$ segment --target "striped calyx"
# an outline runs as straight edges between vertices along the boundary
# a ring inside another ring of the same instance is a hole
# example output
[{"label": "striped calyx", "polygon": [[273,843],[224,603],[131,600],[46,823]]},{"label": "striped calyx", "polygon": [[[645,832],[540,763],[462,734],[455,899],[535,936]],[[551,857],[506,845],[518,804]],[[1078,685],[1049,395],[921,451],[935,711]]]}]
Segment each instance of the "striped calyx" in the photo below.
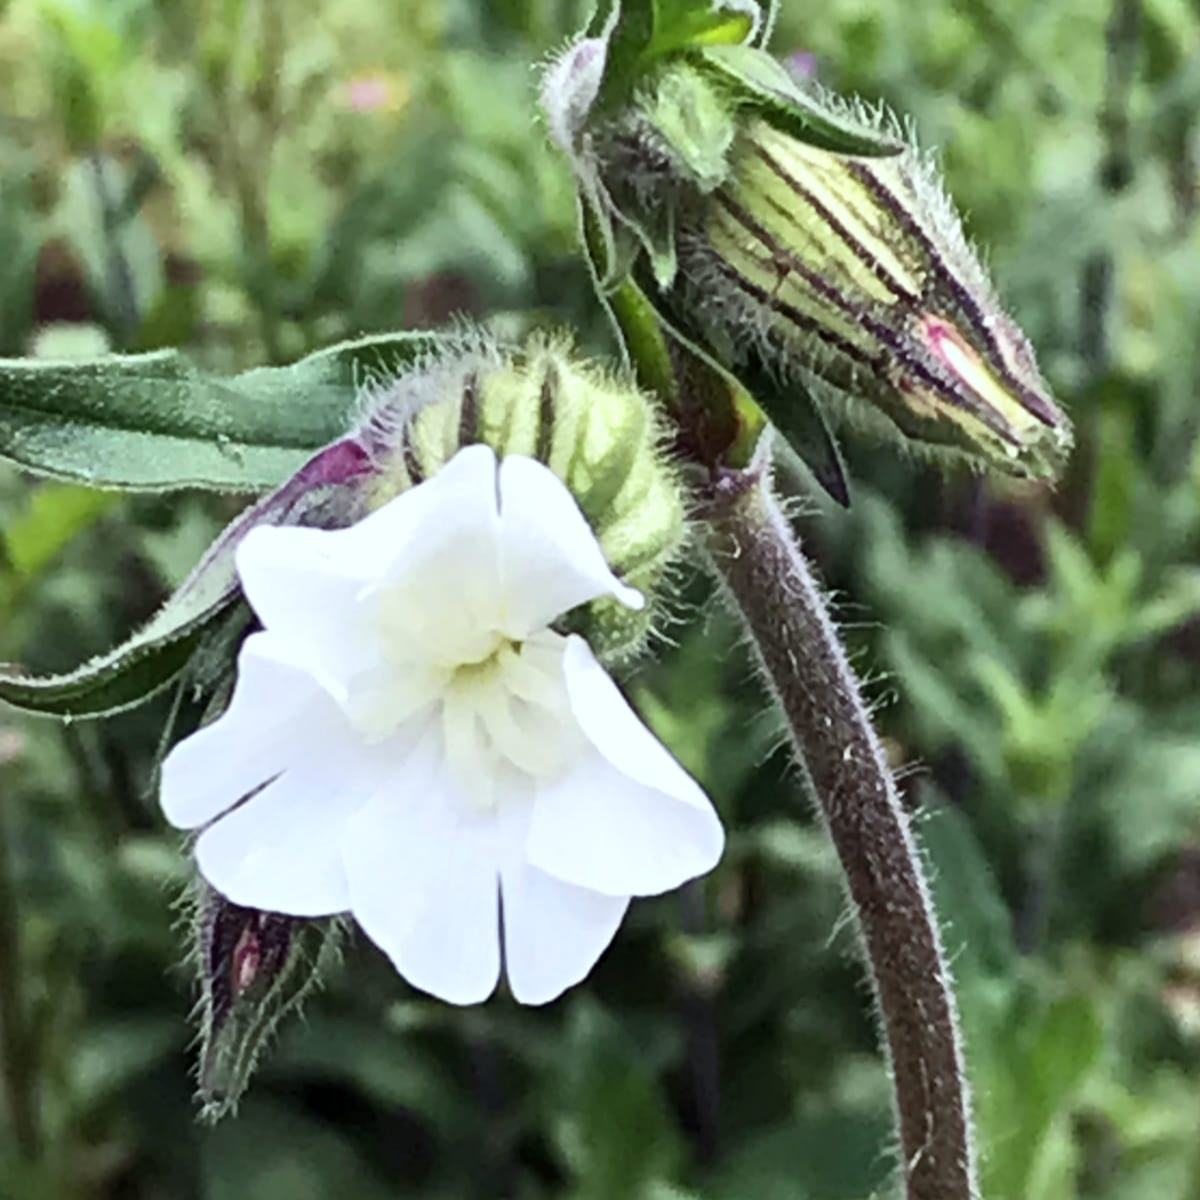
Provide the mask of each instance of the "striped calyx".
[{"label": "striped calyx", "polygon": [[605,596],[568,615],[569,631],[582,634],[602,660],[610,664],[639,652],[667,601],[670,566],[676,561],[686,538],[685,505],[681,481],[669,458],[652,402],[629,381],[579,360],[560,342],[534,340],[520,352],[502,352],[486,345],[434,360],[369,396],[358,435],[376,463],[369,503],[372,509],[433,475],[464,446],[483,442],[500,456],[525,455],[543,462],[565,483],[594,531],[610,567],[626,583],[645,594],[648,604],[637,612]]},{"label": "striped calyx", "polygon": [[[826,150],[797,139],[764,109],[740,104],[692,65],[675,65],[641,95],[636,110],[618,121],[599,152],[611,162],[609,191],[624,219],[648,230],[671,229],[672,254],[654,259],[671,265],[653,272],[665,310],[734,370],[748,366],[785,384],[777,396],[759,396],[778,425],[788,432],[788,384],[805,391],[824,406],[885,434],[899,432],[915,446],[950,450],[1021,476],[1051,477],[1070,447],[1070,424],[1051,398],[1026,337],[999,307],[994,291],[930,163],[911,145],[892,156],[862,157]],[[695,122],[680,136],[680,95],[690,91],[708,96],[706,126],[725,141],[720,172],[698,140]],[[733,134],[711,115],[711,101],[723,98]]]}]

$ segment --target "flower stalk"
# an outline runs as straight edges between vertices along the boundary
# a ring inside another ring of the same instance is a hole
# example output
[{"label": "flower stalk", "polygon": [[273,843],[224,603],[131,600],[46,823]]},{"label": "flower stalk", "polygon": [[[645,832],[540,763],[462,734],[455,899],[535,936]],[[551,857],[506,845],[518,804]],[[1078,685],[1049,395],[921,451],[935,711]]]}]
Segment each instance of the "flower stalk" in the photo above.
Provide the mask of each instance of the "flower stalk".
[{"label": "flower stalk", "polygon": [[838,854],[862,936],[890,1061],[907,1200],[968,1200],[977,1195],[968,1088],[951,979],[918,850],[862,694],[813,575],[773,493],[766,457],[748,470],[725,474],[714,484],[705,503],[710,557],[727,595],[746,623],[762,675],[785,715],[793,752],[804,768],[815,801]]}]

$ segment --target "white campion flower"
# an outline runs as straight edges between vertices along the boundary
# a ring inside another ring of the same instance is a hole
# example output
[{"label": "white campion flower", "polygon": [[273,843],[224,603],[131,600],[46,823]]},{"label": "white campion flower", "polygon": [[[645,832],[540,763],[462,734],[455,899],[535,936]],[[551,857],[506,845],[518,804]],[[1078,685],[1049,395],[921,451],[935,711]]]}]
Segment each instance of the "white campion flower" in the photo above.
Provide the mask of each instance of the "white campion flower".
[{"label": "white campion flower", "polygon": [[162,767],[161,803],[173,825],[200,831],[194,850],[201,874],[231,902],[307,918],[349,912],[410,983],[454,1004],[478,1003],[494,991],[503,964],[513,996],[524,1003],[545,1003],[584,978],[614,935],[631,897],[663,893],[713,868],[723,849],[722,825],[706,796],[632,711],[583,638],[551,629],[563,613],[603,595],[637,609],[645,600],[615,577],[567,487],[541,462],[475,445],[463,449],[429,480],[405,492],[347,530],[256,527],[238,547],[237,564],[246,597],[264,626],[243,643],[231,705],[220,718],[175,746]]}]

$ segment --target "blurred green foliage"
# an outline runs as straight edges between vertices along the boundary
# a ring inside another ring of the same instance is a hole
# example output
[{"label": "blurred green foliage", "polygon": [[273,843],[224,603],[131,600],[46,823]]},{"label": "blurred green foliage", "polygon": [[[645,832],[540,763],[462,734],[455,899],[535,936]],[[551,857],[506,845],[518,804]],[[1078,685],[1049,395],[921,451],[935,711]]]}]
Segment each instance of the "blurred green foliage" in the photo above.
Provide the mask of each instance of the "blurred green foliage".
[{"label": "blurred green foliage", "polygon": [[[831,590],[914,807],[958,977],[988,1200],[1193,1200],[1200,1195],[1200,248],[1200,14],[1188,0],[826,0],[785,0],[774,49],[829,84],[893,102],[943,154],[950,185],[1079,431],[1078,454],[1057,491],[936,472],[852,437],[853,508],[843,514],[808,503],[800,526]],[[151,768],[170,698],[102,724],[57,725],[0,713],[0,1040],[4,1040],[0,1194],[5,1200],[301,1200],[326,1196],[604,1200],[861,1200],[884,1194],[891,1169],[888,1095],[837,874],[729,624],[697,580],[671,650],[630,682],[643,711],[716,798],[732,836],[716,874],[675,896],[639,903],[589,983],[547,1010],[521,1010],[504,998],[461,1012],[414,995],[365,944],[283,1035],[235,1120],[199,1127],[191,1097],[188,991],[174,907],[187,871],[179,843],[156,814]],[[609,347],[574,246],[572,188],[534,113],[535,67],[587,17],[571,0],[342,0],[10,0],[0,5],[0,354],[67,355],[179,345],[213,370],[283,362],[341,338],[471,316],[506,331],[569,323],[589,350]],[[239,505],[236,500],[122,498],[0,471],[0,658],[51,671],[101,652],[148,617]]]}]

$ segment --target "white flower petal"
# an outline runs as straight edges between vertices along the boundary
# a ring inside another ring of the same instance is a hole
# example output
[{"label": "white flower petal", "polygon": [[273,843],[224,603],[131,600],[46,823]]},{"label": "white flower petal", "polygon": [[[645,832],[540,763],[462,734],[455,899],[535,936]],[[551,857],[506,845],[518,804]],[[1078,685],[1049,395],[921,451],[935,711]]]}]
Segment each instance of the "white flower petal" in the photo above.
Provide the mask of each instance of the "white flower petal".
[{"label": "white flower petal", "polygon": [[506,843],[501,885],[506,975],[512,995],[521,1003],[535,1005],[548,1003],[585,978],[612,940],[628,906],[629,896],[610,896],[562,882],[531,865],[525,858],[525,835],[529,822],[528,807],[523,812],[509,801],[503,811],[502,824]]},{"label": "white flower petal", "polygon": [[214,722],[179,742],[163,760],[159,801],[168,820],[178,828],[191,829],[207,823],[274,776],[341,721],[337,708],[310,677],[281,656],[282,645],[268,633],[257,633],[245,640],[239,656],[237,680],[228,709]]},{"label": "white flower petal", "polygon": [[200,834],[195,849],[197,865],[208,882],[232,902],[250,907],[298,916],[324,916],[348,910],[351,902],[341,855],[341,837],[348,822],[379,788],[379,755],[362,754],[350,743],[329,739],[316,751],[312,746],[303,751],[282,775]]},{"label": "white flower petal", "polygon": [[494,990],[505,950],[513,994],[525,1003],[544,1003],[583,978],[612,938],[632,895],[660,892],[712,867],[723,846],[721,825],[704,794],[638,720],[580,638],[564,639],[547,628],[562,612],[603,594],[638,607],[643,598],[616,579],[574,499],[547,468],[527,458],[497,462],[489,447],[463,449],[436,475],[345,531],[266,527],[249,534],[237,553],[245,591],[267,630],[246,640],[231,708],[213,726],[180,743],[164,763],[162,803],[171,820],[187,828],[209,823],[196,842],[197,864],[213,886],[238,904],[313,917],[348,909],[412,985],[457,1004],[480,1002]]},{"label": "white flower petal", "polygon": [[373,643],[370,627],[347,618],[374,565],[368,560],[355,564],[347,555],[335,553],[336,532],[305,528],[261,526],[251,530],[237,547],[236,560],[243,593],[266,629],[289,647],[293,662],[338,680],[370,663]]},{"label": "white flower petal", "polygon": [[437,487],[435,504],[426,508],[422,524],[410,533],[400,553],[394,553],[387,564],[380,546],[378,580],[363,596],[364,616],[381,630],[390,660],[397,662],[423,660],[456,665],[481,660],[493,651],[502,616],[499,547],[500,519],[497,504],[495,457],[489,447],[473,446],[462,450],[421,489]]},{"label": "white flower petal", "polygon": [[[430,479],[398,495],[351,526],[335,530],[266,526],[252,530],[245,540],[285,533],[295,566],[300,570],[326,571],[340,578],[368,582],[387,574],[394,559],[402,555],[414,537],[428,531],[440,511],[476,507],[481,503],[496,511],[496,464],[495,452],[485,445],[470,445],[459,452]],[[250,589],[264,584],[261,609],[253,594],[249,600],[265,626],[277,614],[284,620],[291,619],[291,597],[273,587],[273,578],[258,579],[257,572]],[[242,550],[239,545],[239,571]]]},{"label": "white flower petal", "polygon": [[595,750],[584,754],[566,774],[539,785],[527,843],[529,862],[558,879],[613,896],[659,894],[710,870],[719,861],[725,838],[718,816],[703,792],[635,715],[582,639],[572,637],[563,661],[572,711]]},{"label": "white flower petal", "polygon": [[668,891],[712,869],[719,860],[725,841],[721,824],[711,806],[702,808],[658,790],[642,786],[619,772],[599,754],[592,751],[567,774],[539,787],[527,844],[529,862],[559,880],[612,896],[649,896]]},{"label": "white flower petal", "polygon": [[584,734],[604,757],[623,774],[647,787],[655,789],[706,812],[712,812],[712,806],[703,791],[630,707],[613,681],[595,657],[586,641],[577,635],[571,635],[567,640],[563,661],[564,676],[572,712]]},{"label": "white flower petal", "polygon": [[370,579],[393,575],[397,565],[411,551],[415,542],[438,540],[449,529],[457,529],[464,521],[471,524],[490,514],[494,520],[497,509],[497,460],[491,447],[475,443],[460,450],[429,479],[405,491],[350,527],[332,532],[338,553],[354,564],[364,564]]},{"label": "white flower petal", "polygon": [[456,1005],[484,1001],[495,988],[500,972],[499,900],[499,851],[495,816],[473,805],[461,792],[444,757],[439,737],[427,737],[377,795],[351,821],[341,842],[353,914],[367,935],[388,955],[399,972],[411,985]]},{"label": "white flower petal", "polygon": [[340,703],[352,689],[355,675],[368,671],[380,656],[378,623],[374,594],[390,579],[410,572],[418,576],[413,587],[403,589],[413,602],[396,616],[404,637],[419,647],[425,639],[423,626],[444,619],[448,597],[452,614],[465,603],[476,626],[496,611],[498,522],[495,454],[488,446],[467,446],[429,480],[406,491],[346,530],[262,526],[250,531],[237,548],[237,563],[244,593],[264,626],[290,643],[294,660],[312,670]]},{"label": "white flower petal", "polygon": [[603,595],[611,595],[630,608],[640,609],[646,603],[641,593],[623,584],[610,570],[592,529],[568,489],[550,469],[534,459],[512,455],[502,461],[499,472],[502,580],[507,611],[505,633],[520,639],[544,629],[567,610]]}]

